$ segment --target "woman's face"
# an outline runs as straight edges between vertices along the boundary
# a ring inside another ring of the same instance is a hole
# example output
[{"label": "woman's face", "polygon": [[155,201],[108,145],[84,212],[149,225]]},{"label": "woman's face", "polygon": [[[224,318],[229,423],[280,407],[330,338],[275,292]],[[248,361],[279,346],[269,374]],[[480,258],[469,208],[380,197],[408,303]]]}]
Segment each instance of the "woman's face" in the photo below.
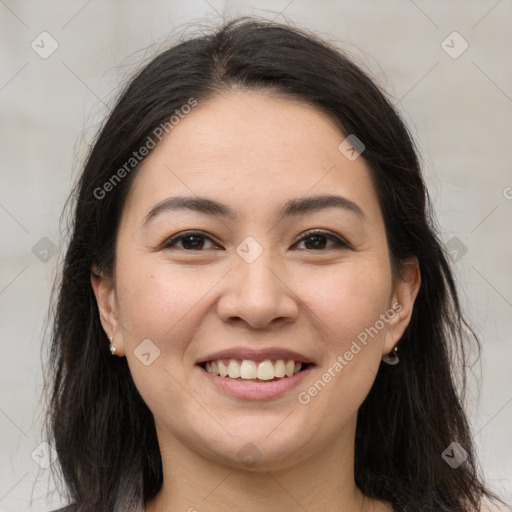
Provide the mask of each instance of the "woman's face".
[{"label": "woman's face", "polygon": [[[137,388],[153,414],[162,450],[191,453],[233,466],[282,469],[352,438],[357,411],[372,385],[383,355],[389,353],[400,337],[410,317],[419,277],[393,282],[383,219],[365,160],[341,144],[346,138],[327,116],[309,105],[255,93],[241,92],[222,95],[195,107],[154,150],[137,174],[124,209],[117,240],[114,281],[93,282],[105,331],[113,338],[119,354],[126,357]],[[189,208],[173,206],[172,197],[189,198]],[[303,371],[296,373],[291,361],[302,362]],[[209,371],[229,372],[227,376],[215,375]]]}]

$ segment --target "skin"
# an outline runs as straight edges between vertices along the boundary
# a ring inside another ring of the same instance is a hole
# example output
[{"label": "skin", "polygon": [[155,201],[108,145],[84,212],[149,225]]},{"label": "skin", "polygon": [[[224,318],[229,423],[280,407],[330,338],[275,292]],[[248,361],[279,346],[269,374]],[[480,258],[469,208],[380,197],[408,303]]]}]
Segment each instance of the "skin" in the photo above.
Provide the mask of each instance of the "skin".
[{"label": "skin", "polygon": [[[113,336],[118,356],[126,358],[137,387],[154,416],[163,461],[164,485],[155,499],[145,505],[147,512],[244,510],[248,512],[392,510],[388,504],[364,497],[354,482],[354,440],[357,411],[369,391],[384,355],[389,354],[408,325],[421,280],[416,259],[404,263],[402,277],[393,280],[384,224],[368,167],[362,157],[350,162],[337,148],[345,137],[330,117],[307,104],[253,92],[233,91],[201,103],[176,126],[147,159],[137,175],[125,205],[118,234],[114,276],[91,277],[106,335]],[[303,384],[278,399],[255,402],[220,393],[199,371],[195,361],[211,352],[240,345],[253,348],[282,347],[299,351],[317,363]],[[365,328],[371,327],[396,301],[402,308],[307,405],[296,398],[325,373]],[[236,221],[185,210],[162,213],[143,227],[143,219],[157,202],[175,195],[206,196],[228,205],[239,215]],[[331,208],[291,218],[280,218],[276,212],[287,200],[326,193],[343,195],[362,208],[364,219],[345,209]],[[183,242],[172,248],[162,248],[164,240],[187,230],[200,230],[205,237],[198,250]],[[351,248],[339,247],[323,237],[319,250],[304,234],[309,229],[323,229],[349,242]],[[253,263],[247,263],[235,250],[248,235],[254,238],[264,251]],[[161,354],[147,367],[133,353],[145,338],[158,347]],[[250,441],[262,457],[249,468],[236,454]]]}]

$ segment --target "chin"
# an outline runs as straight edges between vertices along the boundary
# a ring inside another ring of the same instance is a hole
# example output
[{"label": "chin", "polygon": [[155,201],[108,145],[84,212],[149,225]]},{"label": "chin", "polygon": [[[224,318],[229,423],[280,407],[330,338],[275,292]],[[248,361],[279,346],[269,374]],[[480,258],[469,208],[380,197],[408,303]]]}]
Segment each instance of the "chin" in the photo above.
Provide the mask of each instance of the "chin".
[{"label": "chin", "polygon": [[258,472],[284,470],[290,468],[311,455],[307,452],[314,452],[314,447],[309,446],[311,441],[306,439],[302,436],[294,436],[283,428],[279,433],[270,429],[265,434],[253,435],[247,433],[231,438],[224,439],[223,443],[203,444],[209,453],[208,457],[225,465],[247,471],[253,471]]}]

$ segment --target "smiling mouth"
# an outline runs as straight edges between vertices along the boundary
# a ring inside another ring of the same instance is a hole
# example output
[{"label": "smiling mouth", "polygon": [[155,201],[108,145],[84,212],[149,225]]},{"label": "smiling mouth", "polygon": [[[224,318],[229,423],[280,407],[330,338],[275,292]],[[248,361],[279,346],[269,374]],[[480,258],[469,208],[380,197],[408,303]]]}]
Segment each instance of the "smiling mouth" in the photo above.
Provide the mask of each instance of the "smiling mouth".
[{"label": "smiling mouth", "polygon": [[252,360],[222,359],[201,363],[200,365],[204,370],[213,375],[229,379],[243,381],[243,380],[256,382],[261,381],[276,381],[292,377],[311,366],[311,363],[303,363],[288,359],[266,360],[258,362]]}]

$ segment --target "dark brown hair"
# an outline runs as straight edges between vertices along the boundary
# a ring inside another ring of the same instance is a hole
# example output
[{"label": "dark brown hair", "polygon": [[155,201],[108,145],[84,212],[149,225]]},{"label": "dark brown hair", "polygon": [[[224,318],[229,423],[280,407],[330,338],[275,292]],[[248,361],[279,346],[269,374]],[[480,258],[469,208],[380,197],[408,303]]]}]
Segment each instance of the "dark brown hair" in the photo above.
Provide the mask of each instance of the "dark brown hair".
[{"label": "dark brown hair", "polygon": [[[365,144],[364,157],[370,168],[385,223],[390,254],[396,268],[409,257],[418,258],[422,280],[409,325],[399,343],[401,363],[395,367],[382,364],[372,389],[359,410],[355,446],[355,482],[365,495],[390,501],[397,511],[478,511],[482,498],[493,496],[481,480],[460,392],[464,389],[467,357],[464,347],[469,339],[480,346],[462,314],[451,268],[438,235],[414,144],[402,120],[383,92],[356,64],[331,44],[295,27],[251,19],[236,19],[205,35],[188,39],[160,53],[127,84],[95,140],[72,196],[73,208],[71,236],[56,297],[47,379],[50,401],[47,420],[50,443],[55,446],[68,500],[80,511],[134,510],[157,494],[162,484],[162,464],[152,415],[136,389],[125,358],[111,357],[90,281],[93,264],[109,275],[114,267],[116,233],[126,196],[139,166],[135,166],[102,198],[97,193],[161,125],[193,97],[200,103],[231,88],[268,91],[306,102],[329,114],[347,134],[354,134]],[[440,455],[452,442],[457,442],[468,454],[467,461],[453,470]]]}]

